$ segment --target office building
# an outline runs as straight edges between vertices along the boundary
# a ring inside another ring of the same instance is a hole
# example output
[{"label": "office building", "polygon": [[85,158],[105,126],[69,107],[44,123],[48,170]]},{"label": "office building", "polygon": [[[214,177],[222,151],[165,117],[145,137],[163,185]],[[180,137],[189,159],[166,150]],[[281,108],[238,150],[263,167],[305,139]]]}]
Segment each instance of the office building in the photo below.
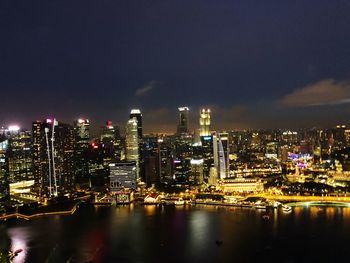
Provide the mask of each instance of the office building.
[{"label": "office building", "polygon": [[209,174],[211,167],[214,167],[214,153],[213,144],[214,146],[213,140],[213,136],[202,136],[201,138],[202,152],[203,166],[204,180],[207,181],[209,176]]},{"label": "office building", "polygon": [[210,109],[202,109],[200,113],[200,136],[210,136],[210,128],[211,122]]},{"label": "office building", "polygon": [[218,174],[218,179],[221,179],[226,178],[230,176],[229,152],[229,146],[228,133],[224,132],[220,133],[216,133],[213,137],[213,145],[214,163],[214,167],[215,167]]},{"label": "office building", "polygon": [[3,205],[7,204],[9,200],[9,192],[8,173],[8,162],[7,157],[8,141],[4,136],[0,135],[0,207]]},{"label": "office building", "polygon": [[138,128],[138,124],[137,119],[134,117],[127,122],[125,135],[126,161],[131,162],[136,162],[137,170],[137,178],[139,178],[139,147]]},{"label": "office building", "polygon": [[50,196],[54,195],[57,196],[59,192],[65,192],[73,188],[75,184],[74,175],[74,160],[73,156],[74,152],[74,146],[73,142],[74,138],[73,129],[69,124],[60,123],[55,119],[45,119],[47,120],[33,122],[32,128],[33,152],[33,177],[40,193],[46,193]]},{"label": "office building", "polygon": [[135,190],[137,187],[137,169],[136,162],[120,162],[116,163],[111,163],[109,166],[110,172],[109,176],[110,182],[110,191],[113,193],[118,192],[121,190],[126,189],[130,189]]},{"label": "office building", "polygon": [[195,186],[199,186],[203,184],[204,183],[203,164],[203,159],[191,159],[190,163],[191,165],[191,170],[189,176],[189,181],[190,185]]},{"label": "office building", "polygon": [[179,123],[177,128],[177,132],[178,134],[189,133],[189,108],[187,107],[180,107],[178,108],[179,112]]},{"label": "office building", "polygon": [[142,115],[140,110],[138,109],[132,109],[130,113],[130,119],[135,118],[136,118],[137,122],[137,132],[139,141],[141,141],[143,136],[142,123]]},{"label": "office building", "polygon": [[9,183],[15,183],[23,181],[34,180],[33,172],[32,155],[32,146],[31,133],[28,131],[20,130],[9,133],[8,138],[8,149],[7,153],[8,159],[8,179]]},{"label": "office building", "polygon": [[76,183],[77,183],[83,187],[87,186],[89,184],[88,167],[87,153],[89,148],[90,138],[90,124],[88,119],[80,118],[74,122],[74,128],[73,126],[74,132],[74,171]]}]

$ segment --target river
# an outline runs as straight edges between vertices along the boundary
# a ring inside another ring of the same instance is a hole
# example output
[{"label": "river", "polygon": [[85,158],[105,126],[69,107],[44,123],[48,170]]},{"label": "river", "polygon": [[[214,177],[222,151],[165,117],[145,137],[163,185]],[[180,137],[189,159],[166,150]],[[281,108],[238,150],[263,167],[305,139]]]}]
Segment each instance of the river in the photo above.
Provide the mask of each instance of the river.
[{"label": "river", "polygon": [[[350,242],[350,207],[294,207],[292,212],[287,214],[282,211],[264,211],[246,208],[231,208],[199,205],[182,207],[166,206],[151,206],[132,205],[115,207],[98,207],[88,206],[80,208],[73,216],[54,216],[38,218],[31,221],[13,220],[0,223],[0,250],[9,250],[24,249],[13,262],[267,262],[348,262],[347,255]],[[269,220],[262,219],[265,214],[269,214]]]}]

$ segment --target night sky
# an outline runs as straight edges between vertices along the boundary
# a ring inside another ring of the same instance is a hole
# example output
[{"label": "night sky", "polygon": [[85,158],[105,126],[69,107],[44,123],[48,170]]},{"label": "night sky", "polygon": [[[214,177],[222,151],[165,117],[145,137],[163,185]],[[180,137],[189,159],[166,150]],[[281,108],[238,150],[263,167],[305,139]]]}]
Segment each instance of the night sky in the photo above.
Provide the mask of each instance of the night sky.
[{"label": "night sky", "polygon": [[212,107],[213,129],[296,127],[330,126],[340,123],[350,124],[350,0],[264,1],[163,0],[145,1],[121,0],[28,1],[4,0],[0,4],[0,86],[1,90],[0,117],[0,126],[17,123],[30,129],[30,121],[53,116],[68,123],[79,117],[88,117],[97,127],[108,119],[123,126],[131,108],[138,107],[143,111],[145,131],[175,131],[178,120],[177,106],[189,106],[192,112],[191,122],[193,127],[197,126],[198,112],[201,106]]}]

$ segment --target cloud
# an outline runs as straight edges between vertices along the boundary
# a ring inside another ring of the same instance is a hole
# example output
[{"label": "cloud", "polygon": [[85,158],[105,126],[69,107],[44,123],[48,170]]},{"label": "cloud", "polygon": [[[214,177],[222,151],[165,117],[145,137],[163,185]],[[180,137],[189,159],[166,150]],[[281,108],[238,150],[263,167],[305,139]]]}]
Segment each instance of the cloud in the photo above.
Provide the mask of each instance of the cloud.
[{"label": "cloud", "polygon": [[280,100],[280,104],[286,107],[308,107],[312,106],[333,105],[348,103],[350,103],[350,82],[342,81],[337,81],[333,79],[326,79],[306,86],[300,89],[295,90],[291,93],[287,95]]},{"label": "cloud", "polygon": [[137,89],[135,92],[135,96],[139,97],[142,96],[143,96],[148,93],[152,90],[156,88],[156,87],[159,83],[158,81],[154,80],[151,81],[147,83],[141,88]]}]

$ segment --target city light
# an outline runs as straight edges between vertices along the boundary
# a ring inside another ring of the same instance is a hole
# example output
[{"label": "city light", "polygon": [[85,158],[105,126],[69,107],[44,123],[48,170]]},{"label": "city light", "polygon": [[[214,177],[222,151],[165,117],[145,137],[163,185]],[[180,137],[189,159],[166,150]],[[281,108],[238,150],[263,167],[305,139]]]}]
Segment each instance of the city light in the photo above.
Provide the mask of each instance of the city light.
[{"label": "city light", "polygon": [[10,125],[8,128],[9,131],[12,132],[16,132],[20,130],[20,127],[17,125]]}]

